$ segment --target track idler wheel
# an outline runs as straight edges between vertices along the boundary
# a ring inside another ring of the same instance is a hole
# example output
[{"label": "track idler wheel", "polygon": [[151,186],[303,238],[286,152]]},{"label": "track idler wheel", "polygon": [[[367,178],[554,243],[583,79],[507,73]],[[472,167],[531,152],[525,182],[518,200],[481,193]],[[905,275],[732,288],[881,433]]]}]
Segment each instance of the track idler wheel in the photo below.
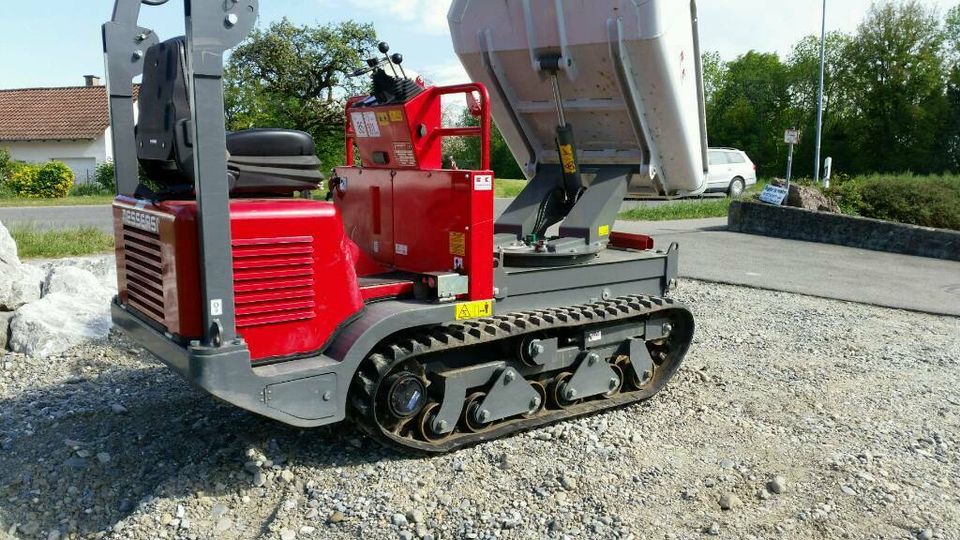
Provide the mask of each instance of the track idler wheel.
[{"label": "track idler wheel", "polygon": [[389,414],[398,420],[406,420],[412,418],[421,412],[426,402],[427,392],[423,380],[415,374],[407,371],[401,371],[388,378],[385,385],[386,389],[385,400]]},{"label": "track idler wheel", "polygon": [[439,442],[444,440],[453,434],[453,430],[444,434],[438,433],[434,430],[433,426],[440,409],[440,404],[436,402],[429,402],[423,409],[418,418],[417,425],[417,432],[423,440],[430,442]]},{"label": "track idler wheel", "polygon": [[534,388],[538,395],[535,401],[532,401],[530,411],[521,417],[525,418],[531,418],[537,416],[545,407],[547,403],[547,389],[541,382],[535,381],[528,381],[530,385]]},{"label": "track idler wheel", "polygon": [[488,428],[493,423],[484,419],[485,411],[481,411],[480,407],[486,397],[486,393],[482,392],[476,392],[468,397],[465,403],[463,418],[463,422],[467,429],[472,432],[479,432]]},{"label": "track idler wheel", "polygon": [[571,407],[579,402],[574,389],[568,388],[568,382],[574,375],[569,372],[563,372],[556,377],[551,387],[551,393],[550,395],[552,403],[558,408],[563,409]]},{"label": "track idler wheel", "polygon": [[616,364],[611,364],[610,367],[612,371],[616,374],[616,380],[610,380],[610,390],[604,394],[604,397],[608,398],[620,393],[624,385],[624,373],[622,368]]}]

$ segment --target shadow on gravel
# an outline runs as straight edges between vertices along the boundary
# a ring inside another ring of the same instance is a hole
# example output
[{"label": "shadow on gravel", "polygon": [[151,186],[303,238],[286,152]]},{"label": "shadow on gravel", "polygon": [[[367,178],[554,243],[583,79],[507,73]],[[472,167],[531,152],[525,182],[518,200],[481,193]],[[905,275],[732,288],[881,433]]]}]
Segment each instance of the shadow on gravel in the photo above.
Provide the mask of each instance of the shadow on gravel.
[{"label": "shadow on gravel", "polygon": [[402,457],[360,436],[353,428],[342,426],[309,430],[294,429],[212,400],[160,367],[137,370],[113,370],[90,379],[80,379],[28,392],[0,402],[0,537],[18,523],[17,536],[46,538],[50,531],[92,533],[105,530],[131,513],[146,497],[233,493],[251,486],[251,475],[244,471],[247,448],[255,447],[276,463],[285,461],[321,469]]}]

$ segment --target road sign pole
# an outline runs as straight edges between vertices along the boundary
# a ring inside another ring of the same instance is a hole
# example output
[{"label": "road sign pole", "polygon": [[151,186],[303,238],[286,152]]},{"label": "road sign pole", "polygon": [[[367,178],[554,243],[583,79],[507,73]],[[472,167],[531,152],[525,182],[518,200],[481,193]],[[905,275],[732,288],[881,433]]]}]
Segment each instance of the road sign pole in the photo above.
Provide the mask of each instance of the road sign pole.
[{"label": "road sign pole", "polygon": [[794,143],[789,143],[788,160],[786,177],[787,189],[789,190],[791,182],[792,176],[793,159],[794,151]]},{"label": "road sign pole", "polygon": [[816,184],[820,182],[821,153],[824,107],[824,89],[825,67],[825,50],[826,28],[826,0],[823,0],[823,13],[821,39],[818,101],[817,120],[817,127],[815,153],[815,160],[814,183]]}]

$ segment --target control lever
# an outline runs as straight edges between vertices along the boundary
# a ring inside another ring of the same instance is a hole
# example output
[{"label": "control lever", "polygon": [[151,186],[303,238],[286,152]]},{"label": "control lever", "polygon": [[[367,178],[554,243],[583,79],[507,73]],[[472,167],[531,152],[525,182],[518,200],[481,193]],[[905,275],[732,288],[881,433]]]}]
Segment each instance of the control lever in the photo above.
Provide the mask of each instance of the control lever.
[{"label": "control lever", "polygon": [[348,75],[349,78],[353,78],[367,74],[373,71],[381,66],[385,63],[385,60],[373,58],[367,60],[368,67],[356,70]]},{"label": "control lever", "polygon": [[391,62],[400,68],[401,73],[404,79],[408,78],[406,75],[405,71],[402,66],[403,60],[404,60],[403,55],[399,53],[394,53],[390,58]]},{"label": "control lever", "polygon": [[392,71],[395,78],[398,78],[398,74],[388,54],[390,49],[388,42],[380,42],[378,46],[378,50],[384,55],[386,63],[390,65]]}]

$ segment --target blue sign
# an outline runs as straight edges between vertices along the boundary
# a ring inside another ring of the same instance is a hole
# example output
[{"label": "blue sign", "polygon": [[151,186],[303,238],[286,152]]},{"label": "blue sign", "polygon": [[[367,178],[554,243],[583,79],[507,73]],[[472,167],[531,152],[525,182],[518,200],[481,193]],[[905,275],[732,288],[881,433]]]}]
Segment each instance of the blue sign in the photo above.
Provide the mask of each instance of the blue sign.
[{"label": "blue sign", "polygon": [[760,196],[760,200],[763,202],[779,206],[781,206],[786,198],[789,192],[787,188],[771,184],[766,186]]}]

